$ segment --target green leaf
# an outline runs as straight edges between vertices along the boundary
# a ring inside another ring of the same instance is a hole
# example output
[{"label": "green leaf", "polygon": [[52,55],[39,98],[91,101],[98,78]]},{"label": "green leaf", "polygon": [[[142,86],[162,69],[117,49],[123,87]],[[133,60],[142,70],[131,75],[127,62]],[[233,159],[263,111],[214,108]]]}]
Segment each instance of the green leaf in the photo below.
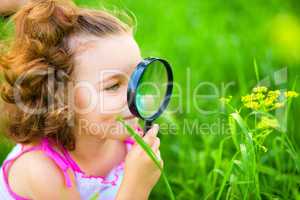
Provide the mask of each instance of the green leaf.
[{"label": "green leaf", "polygon": [[260,80],[259,76],[259,72],[257,62],[255,58],[254,59],[253,64],[254,62],[254,68],[257,82],[258,85]]}]

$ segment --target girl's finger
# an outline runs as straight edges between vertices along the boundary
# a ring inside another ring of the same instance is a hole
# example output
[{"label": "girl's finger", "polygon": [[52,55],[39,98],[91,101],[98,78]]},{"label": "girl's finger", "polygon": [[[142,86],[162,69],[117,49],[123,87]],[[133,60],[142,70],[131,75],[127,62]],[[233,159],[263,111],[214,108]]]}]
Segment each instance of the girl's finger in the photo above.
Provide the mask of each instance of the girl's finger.
[{"label": "girl's finger", "polygon": [[155,152],[156,156],[158,160],[161,160],[161,155],[159,150]]},{"label": "girl's finger", "polygon": [[143,130],[140,126],[136,125],[134,128],[137,133],[141,136],[143,136]]},{"label": "girl's finger", "polygon": [[160,163],[161,168],[163,168],[163,161],[161,157],[160,151],[159,150],[155,153],[156,157]]},{"label": "girl's finger", "polygon": [[157,151],[157,156],[158,160],[162,160],[161,159],[160,151]]},{"label": "girl's finger", "polygon": [[154,142],[152,146],[152,150],[155,152],[159,150],[160,143],[160,139],[157,137],[156,137]]},{"label": "girl's finger", "polygon": [[145,137],[148,136],[154,136],[154,138],[157,134],[159,129],[159,125],[158,124],[154,124],[147,132],[145,135]]},{"label": "girl's finger", "polygon": [[144,137],[143,140],[144,138],[144,140],[148,145],[152,146],[154,142],[159,129],[159,127],[156,123],[147,133]]}]

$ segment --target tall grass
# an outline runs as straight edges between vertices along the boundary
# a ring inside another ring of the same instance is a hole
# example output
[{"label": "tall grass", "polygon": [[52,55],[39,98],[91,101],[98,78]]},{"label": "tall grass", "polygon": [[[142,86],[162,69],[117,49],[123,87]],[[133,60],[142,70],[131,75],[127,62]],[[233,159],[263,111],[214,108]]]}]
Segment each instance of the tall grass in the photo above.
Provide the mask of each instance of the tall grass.
[{"label": "tall grass", "polygon": [[[276,37],[279,30],[286,30],[285,34],[292,33],[294,23],[281,24],[273,21],[283,14],[294,16],[299,19],[299,4],[297,0],[247,1],[240,0],[224,1],[219,0],[201,1],[191,0],[137,1],[127,0],[91,1],[75,0],[78,4],[90,7],[99,7],[104,4],[108,8],[116,7],[131,11],[135,14],[138,21],[137,31],[135,37],[140,46],[144,57],[153,56],[164,57],[171,63],[174,71],[174,80],[180,87],[175,87],[174,95],[169,108],[181,108],[176,112],[163,114],[157,123],[174,125],[174,130],[165,129],[161,130],[161,152],[164,159],[164,166],[168,174],[168,179],[175,195],[177,200],[208,199],[300,199],[299,184],[299,153],[300,141],[298,117],[300,110],[299,98],[288,104],[289,108],[287,129],[283,132],[276,129],[269,133],[265,132],[262,137],[254,138],[257,129],[249,128],[243,112],[238,109],[226,110],[219,101],[219,97],[232,95],[232,105],[240,105],[240,97],[249,92],[260,81],[269,81],[269,88],[288,88],[299,91],[299,81],[295,82],[299,73],[300,62],[295,59],[287,59],[288,53],[283,56],[276,50],[281,49],[293,51],[293,42],[292,34]],[[169,195],[164,182],[162,180],[154,189],[149,199],[168,199]],[[198,98],[194,95],[215,94],[214,88],[204,87],[197,91],[196,86],[207,81],[216,86],[218,93],[213,99]],[[287,79],[285,83],[276,84],[276,72],[287,66]],[[210,128],[217,124],[225,126],[225,130],[203,128],[199,126],[206,125]],[[0,35],[8,36],[6,28],[0,27]],[[222,84],[233,83],[221,94]],[[3,159],[8,149],[1,146],[1,158]],[[275,42],[276,38],[289,38],[287,42]],[[199,111],[198,107],[204,110],[214,111],[209,113]],[[255,58],[256,67],[253,71],[253,58]],[[200,125],[195,128],[187,125]],[[258,140],[264,142],[260,146]]]}]

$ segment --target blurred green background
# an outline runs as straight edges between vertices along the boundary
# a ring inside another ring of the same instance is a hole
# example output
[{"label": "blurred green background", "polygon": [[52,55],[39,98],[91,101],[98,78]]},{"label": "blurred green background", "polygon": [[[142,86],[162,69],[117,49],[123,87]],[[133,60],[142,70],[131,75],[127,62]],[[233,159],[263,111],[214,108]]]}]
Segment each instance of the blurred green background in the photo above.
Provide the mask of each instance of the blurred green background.
[{"label": "blurred green background", "polygon": [[[166,173],[177,199],[300,199],[299,185],[300,181],[299,167],[300,129],[299,121],[300,103],[298,98],[292,104],[288,119],[288,129],[284,133],[273,131],[266,141],[267,152],[258,152],[255,160],[257,166],[255,171],[259,184],[250,177],[245,181],[243,167],[239,168],[240,159],[240,155],[233,157],[236,152],[230,133],[221,127],[228,127],[226,111],[220,103],[219,97],[233,95],[233,104],[239,105],[239,97],[249,92],[257,84],[254,65],[256,59],[260,79],[270,80],[269,87],[281,89],[294,89],[299,92],[300,46],[300,4],[298,0],[254,0],[250,1],[236,0],[183,0],[173,1],[169,0],[157,1],[145,0],[141,1],[125,0],[90,1],[76,0],[77,4],[88,7],[97,8],[104,6],[111,9],[117,8],[132,12],[136,17],[138,23],[135,36],[144,57],[153,56],[162,57],[168,60],[173,66],[176,85],[173,98],[169,110],[178,108],[176,112],[165,113],[160,120],[162,124],[167,123],[176,126],[175,130],[162,130],[161,139],[161,150],[165,165]],[[151,199],[168,199],[168,195],[164,184],[161,180],[151,195]],[[0,160],[4,159],[11,146],[6,140],[1,140],[1,147]],[[1,39],[7,39],[10,34],[10,25],[5,25],[2,20],[0,32]],[[282,133],[289,138],[294,154],[290,153],[282,137]],[[278,82],[276,77],[279,71],[285,73]],[[204,124],[208,127],[204,129],[198,127]]]}]

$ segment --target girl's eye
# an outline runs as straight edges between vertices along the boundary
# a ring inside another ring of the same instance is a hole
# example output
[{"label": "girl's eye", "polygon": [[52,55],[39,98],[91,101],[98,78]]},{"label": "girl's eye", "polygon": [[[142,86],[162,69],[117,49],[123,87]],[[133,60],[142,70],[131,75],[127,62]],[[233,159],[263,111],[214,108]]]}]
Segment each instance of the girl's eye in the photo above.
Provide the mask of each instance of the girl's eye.
[{"label": "girl's eye", "polygon": [[115,91],[119,89],[120,85],[121,84],[117,83],[113,85],[106,88],[104,89],[106,90],[110,90]]}]

